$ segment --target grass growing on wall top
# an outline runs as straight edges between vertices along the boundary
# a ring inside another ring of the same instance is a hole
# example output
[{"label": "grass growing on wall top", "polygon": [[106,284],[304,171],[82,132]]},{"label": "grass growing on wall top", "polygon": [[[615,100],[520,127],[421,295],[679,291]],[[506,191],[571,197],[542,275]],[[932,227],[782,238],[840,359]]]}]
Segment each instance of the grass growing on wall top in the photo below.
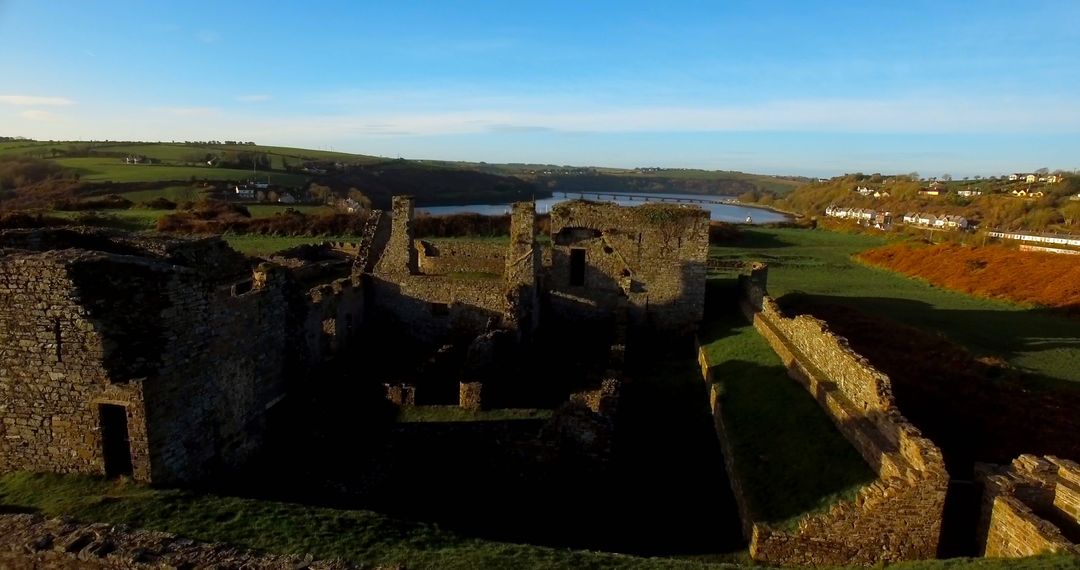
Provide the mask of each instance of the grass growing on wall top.
[{"label": "grass growing on wall top", "polygon": [[839,501],[853,498],[859,489],[876,478],[875,474],[833,424],[811,395],[786,373],[786,369],[768,344],[742,316],[733,312],[720,315],[704,325],[700,340],[713,371],[713,380],[721,386],[724,415],[738,475],[749,506],[756,520],[791,529],[804,514],[823,511]]}]

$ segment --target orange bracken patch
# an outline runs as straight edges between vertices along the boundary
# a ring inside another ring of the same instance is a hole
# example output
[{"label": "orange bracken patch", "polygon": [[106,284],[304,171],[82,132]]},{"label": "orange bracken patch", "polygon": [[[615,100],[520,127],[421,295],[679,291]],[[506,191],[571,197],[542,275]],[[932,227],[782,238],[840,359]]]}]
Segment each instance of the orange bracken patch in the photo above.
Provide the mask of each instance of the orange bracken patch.
[{"label": "orange bracken patch", "polygon": [[950,244],[923,246],[908,244],[894,244],[861,252],[857,257],[866,263],[908,275],[921,278],[937,286],[979,296],[1064,309],[1070,313],[1080,315],[1080,256],[1020,251],[1002,246],[965,246]]}]

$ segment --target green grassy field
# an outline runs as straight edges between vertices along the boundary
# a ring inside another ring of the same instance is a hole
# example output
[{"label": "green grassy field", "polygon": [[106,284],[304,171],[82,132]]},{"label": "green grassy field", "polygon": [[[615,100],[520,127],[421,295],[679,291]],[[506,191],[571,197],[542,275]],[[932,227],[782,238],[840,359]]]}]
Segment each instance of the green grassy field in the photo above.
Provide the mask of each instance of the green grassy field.
[{"label": "green grassy field", "polygon": [[290,209],[307,214],[320,214],[331,213],[335,210],[329,206],[309,205],[292,205],[270,204],[254,204],[245,206],[248,210],[253,218],[260,218],[271,217]]},{"label": "green grassy field", "polygon": [[[189,180],[193,177],[198,180],[210,180],[243,181],[251,178],[252,174],[250,170],[172,165],[127,165],[115,158],[62,158],[54,160],[59,164],[71,169],[80,175],[81,179],[89,181],[138,182],[177,181]],[[275,173],[259,173],[258,178],[262,180],[269,176],[271,183],[286,186],[300,186],[306,181],[306,175]]]},{"label": "green grassy field", "polygon": [[[367,564],[400,565],[413,569],[462,569],[489,568],[549,569],[733,569],[735,565],[674,558],[644,558],[624,555],[521,545],[468,538],[439,529],[436,525],[394,519],[372,511],[331,509],[279,502],[196,494],[177,490],[156,489],[124,481],[108,481],[93,477],[45,474],[12,473],[0,476],[0,505],[7,510],[29,510],[49,516],[70,516],[85,522],[104,522],[173,533],[186,538],[227,543],[274,553],[310,553],[318,558],[342,558]],[[962,559],[900,563],[889,567],[911,570],[964,569],[1062,570],[1076,567],[1076,557],[1044,556],[1024,559]]]},{"label": "green grassy field", "polygon": [[121,193],[123,197],[137,203],[147,202],[157,198],[164,198],[179,204],[185,202],[194,202],[198,201],[206,195],[197,187],[191,186],[178,185],[160,189],[148,190],[141,190]]},{"label": "green grassy field", "polygon": [[109,227],[134,231],[146,231],[155,229],[158,218],[173,213],[173,210],[160,210],[136,208],[125,210],[109,210],[80,212],[76,211],[50,211],[50,215],[71,219],[75,222],[88,225]]},{"label": "green grassy field", "polygon": [[795,291],[811,295],[815,301],[843,304],[902,323],[939,334],[964,346],[978,356],[998,355],[1017,368],[1052,379],[1080,382],[1080,321],[1024,306],[979,298],[938,288],[922,281],[861,264],[851,258],[852,253],[885,243],[882,238],[814,230],[756,228],[745,231],[741,242],[727,246],[710,248],[710,257],[727,260],[759,260],[769,263],[769,291],[775,298]]},{"label": "green grassy field", "polygon": [[[860,488],[875,479],[875,474],[835,427],[811,395],[787,374],[783,364],[768,344],[744,318],[733,311],[707,322],[700,335],[702,346],[713,369],[713,380],[721,385],[723,409],[736,466],[747,501],[756,519],[781,527],[791,528],[804,514],[823,511],[842,499],[851,499]],[[721,289],[732,296],[734,290]]]},{"label": "green grassy field", "polygon": [[266,255],[303,244],[316,244],[328,241],[356,241],[356,236],[281,236],[247,235],[226,234],[221,236],[236,250],[251,256]]}]

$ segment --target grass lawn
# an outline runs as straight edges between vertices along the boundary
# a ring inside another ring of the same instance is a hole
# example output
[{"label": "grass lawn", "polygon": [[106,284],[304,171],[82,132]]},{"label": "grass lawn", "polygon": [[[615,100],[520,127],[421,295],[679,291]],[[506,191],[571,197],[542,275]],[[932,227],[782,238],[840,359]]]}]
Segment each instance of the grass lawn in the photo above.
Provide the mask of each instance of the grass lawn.
[{"label": "grass lawn", "polygon": [[354,241],[358,238],[354,236],[282,236],[225,234],[221,236],[236,250],[249,255],[265,255],[304,244],[316,244],[328,241]]},{"label": "grass lawn", "polygon": [[[93,181],[134,182],[147,181],[185,181],[193,177],[197,179],[242,181],[251,178],[251,170],[185,166],[159,165],[125,165],[118,158],[108,157],[101,158],[64,158],[55,160],[58,164],[71,169],[80,174],[82,180]],[[271,183],[286,186],[300,186],[307,180],[305,175],[273,172],[259,174],[260,180],[269,175]]]},{"label": "grass lawn", "polygon": [[850,257],[853,253],[886,243],[883,238],[815,230],[755,228],[745,229],[742,242],[728,246],[711,246],[710,257],[722,259],[758,260],[769,263],[769,291],[775,298],[793,292],[805,292],[815,301],[840,304],[942,335],[964,346],[978,356],[998,355],[1017,368],[1052,379],[1080,382],[1080,321],[1011,303],[978,298],[936,287],[922,281],[861,264]]},{"label": "grass lawn", "polygon": [[[173,533],[191,539],[224,542],[275,553],[310,553],[319,558],[343,558],[368,564],[403,565],[411,569],[537,568],[718,569],[734,566],[668,558],[644,558],[613,554],[529,546],[465,538],[443,530],[434,525],[398,520],[370,511],[307,507],[299,504],[194,494],[185,491],[154,489],[129,482],[109,481],[85,476],[15,473],[0,476],[0,505],[38,511],[47,516],[69,515],[85,522],[105,522]],[[994,559],[927,561],[890,565],[890,569],[925,570],[944,568],[1010,569],[1063,569],[1076,567],[1076,557],[1045,556],[1025,559]]]},{"label": "grass lawn", "polygon": [[173,490],[154,489],[132,483],[112,482],[89,477],[18,473],[0,476],[0,504],[36,509],[49,516],[69,515],[81,520],[128,524],[134,527],[170,532],[196,540],[217,541],[273,552],[290,553],[310,553],[320,558],[343,558],[371,564],[395,565],[402,564],[410,568],[458,568],[467,569],[489,567],[540,568],[697,568],[702,566],[681,561],[643,558],[519,545],[465,538],[440,529],[435,525],[397,520],[371,511],[318,508],[289,503],[203,495]]},{"label": "grass lawn", "polygon": [[164,198],[179,204],[185,202],[197,202],[206,195],[198,187],[178,185],[154,190],[142,190],[122,193],[122,196],[130,201],[138,203],[148,202],[157,198]]},{"label": "grass lawn", "polygon": [[90,225],[110,227],[132,231],[143,231],[155,229],[158,218],[173,213],[173,210],[160,210],[135,208],[124,210],[120,209],[114,210],[86,211],[82,212],[76,211],[50,211],[49,215],[77,220],[82,217],[94,217]]},{"label": "grass lawn", "polygon": [[724,415],[739,478],[754,518],[782,527],[791,527],[805,513],[823,511],[840,500],[853,498],[858,489],[876,478],[874,473],[832,423],[811,395],[787,374],[779,358],[767,343],[741,315],[732,312],[714,318],[704,326],[700,339],[713,370],[713,380],[721,385]]},{"label": "grass lawn", "polygon": [[525,420],[548,419],[552,414],[552,410],[536,409],[500,409],[477,411],[464,410],[457,406],[445,405],[447,406],[418,406],[402,407],[396,420],[403,423],[436,422],[464,422],[487,421]]},{"label": "grass lawn", "polygon": [[258,218],[271,217],[279,213],[282,213],[289,209],[292,209],[305,214],[317,214],[330,213],[335,210],[329,206],[311,205],[290,205],[268,204],[253,204],[245,206],[251,214],[252,218]]}]

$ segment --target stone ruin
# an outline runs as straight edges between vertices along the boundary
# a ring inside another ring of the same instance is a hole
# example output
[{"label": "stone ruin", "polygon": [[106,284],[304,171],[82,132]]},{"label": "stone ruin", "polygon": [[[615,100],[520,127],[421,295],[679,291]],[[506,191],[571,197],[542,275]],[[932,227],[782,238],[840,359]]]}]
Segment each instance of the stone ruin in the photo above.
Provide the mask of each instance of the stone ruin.
[{"label": "stone ruin", "polygon": [[[542,249],[537,240],[534,204],[514,204],[509,246],[467,242],[444,244],[417,240],[413,234],[414,204],[412,197],[395,197],[392,212],[372,212],[359,243],[296,247],[259,262],[236,253],[220,238],[179,238],[71,228],[3,231],[0,240],[0,472],[23,470],[127,476],[159,484],[197,481],[244,464],[263,445],[268,417],[285,398],[334,357],[355,358],[365,351],[356,341],[364,331],[395,329],[422,346],[473,346],[486,335],[504,335],[514,345],[528,342],[545,318],[611,319],[614,327],[646,326],[664,330],[691,330],[703,315],[708,213],[684,204],[629,208],[583,202],[563,203],[554,209],[553,246]],[[486,364],[469,367],[458,388],[460,406],[479,410],[490,402],[483,381],[499,373]],[[619,378],[609,375],[574,399],[592,413],[609,413],[617,400]],[[399,405],[414,405],[424,392],[407,381],[387,378],[385,395]],[[625,334],[611,334],[620,363]]]},{"label": "stone ruin", "polygon": [[1046,553],[1069,553],[1080,556],[1080,466],[1075,462],[1055,457],[1039,457],[1032,455],[1022,455],[1007,466],[981,464],[976,467],[976,477],[984,486],[982,513],[979,528],[979,544],[982,555],[989,557],[1020,557]]}]

